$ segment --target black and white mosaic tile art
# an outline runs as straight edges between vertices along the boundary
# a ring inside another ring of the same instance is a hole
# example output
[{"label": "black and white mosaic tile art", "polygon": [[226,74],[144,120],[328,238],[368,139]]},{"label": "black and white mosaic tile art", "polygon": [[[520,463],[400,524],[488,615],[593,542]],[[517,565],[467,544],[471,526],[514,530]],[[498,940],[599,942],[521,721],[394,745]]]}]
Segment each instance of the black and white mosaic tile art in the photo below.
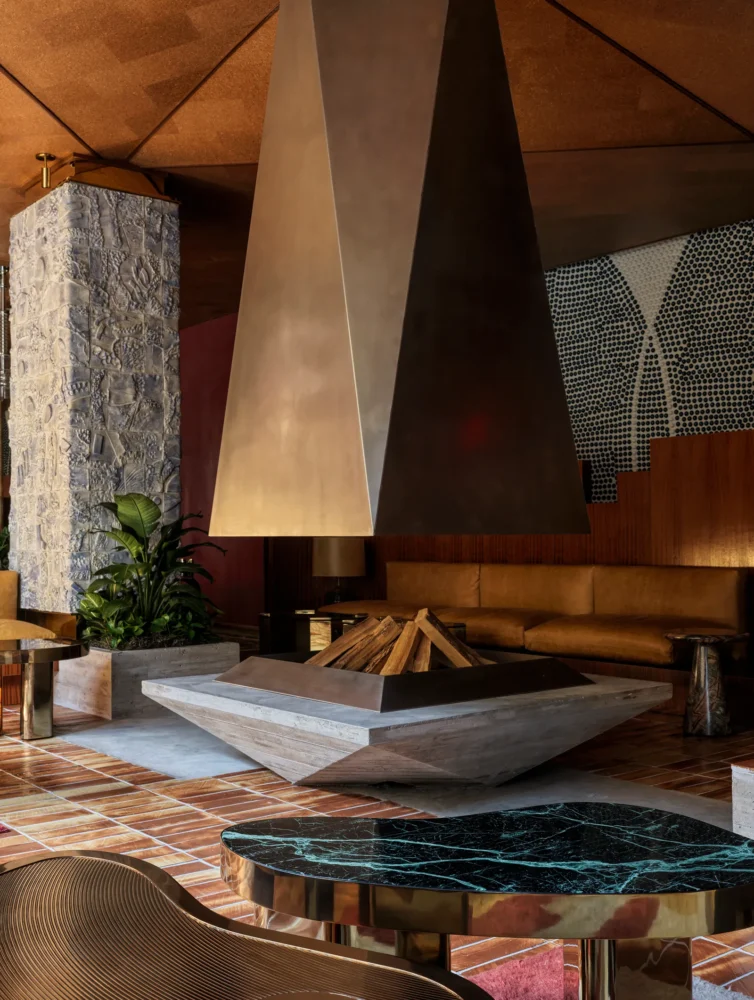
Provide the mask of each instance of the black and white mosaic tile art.
[{"label": "black and white mosaic tile art", "polygon": [[617,499],[615,473],[649,468],[649,439],[656,437],[754,429],[754,221],[748,221],[558,268],[547,273],[548,292],[578,454],[592,463],[594,500],[608,502]]}]

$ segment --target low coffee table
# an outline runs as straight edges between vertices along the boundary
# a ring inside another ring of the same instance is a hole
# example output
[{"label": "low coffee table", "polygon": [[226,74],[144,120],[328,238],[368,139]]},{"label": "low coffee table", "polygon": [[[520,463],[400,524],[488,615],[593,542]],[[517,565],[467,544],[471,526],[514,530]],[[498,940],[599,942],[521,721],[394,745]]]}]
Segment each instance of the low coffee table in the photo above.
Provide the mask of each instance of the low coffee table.
[{"label": "low coffee table", "polygon": [[581,1000],[635,1000],[651,985],[653,1000],[664,995],[675,1000],[691,996],[691,937],[732,931],[754,924],[754,842],[697,820],[648,808],[602,803],[571,803],[435,820],[296,818],[244,823],[222,833],[222,874],[235,892],[259,905],[259,924],[270,926],[279,913],[291,915],[286,929],[296,931],[296,921],[325,921],[321,934],[335,941],[394,953],[412,960],[448,964],[448,934],[581,940]]},{"label": "low coffee table", "polygon": [[[21,738],[28,740],[50,738],[53,734],[53,668],[55,663],[61,660],[76,658],[87,654],[89,648],[82,642],[59,639],[0,640],[0,664],[20,663],[22,667],[21,724]],[[2,731],[2,705],[0,700],[0,734]]]}]

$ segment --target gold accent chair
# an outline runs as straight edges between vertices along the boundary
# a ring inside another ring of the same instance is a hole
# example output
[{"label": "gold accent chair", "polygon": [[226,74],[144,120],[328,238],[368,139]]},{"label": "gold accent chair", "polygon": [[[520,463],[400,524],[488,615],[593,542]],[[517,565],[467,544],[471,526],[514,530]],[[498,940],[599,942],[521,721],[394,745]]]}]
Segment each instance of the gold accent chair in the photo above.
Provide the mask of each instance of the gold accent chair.
[{"label": "gold accent chair", "polygon": [[444,971],[354,949],[256,928],[223,917],[204,907],[163,870],[139,859],[100,852],[64,852],[37,855],[0,866],[0,979],[2,1000],[98,1000],[109,996],[123,1000],[315,1000],[343,998],[369,1000],[489,1000],[486,993],[472,983]]}]

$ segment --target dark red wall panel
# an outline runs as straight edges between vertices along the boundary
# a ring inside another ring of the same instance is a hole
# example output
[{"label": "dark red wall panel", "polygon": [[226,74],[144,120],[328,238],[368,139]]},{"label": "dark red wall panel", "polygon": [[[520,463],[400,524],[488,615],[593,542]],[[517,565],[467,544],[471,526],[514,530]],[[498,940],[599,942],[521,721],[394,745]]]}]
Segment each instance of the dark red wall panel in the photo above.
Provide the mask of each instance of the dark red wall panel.
[{"label": "dark red wall panel", "polygon": [[[182,510],[186,512],[205,514],[200,526],[208,530],[213,498],[237,318],[234,314],[181,330],[182,450]],[[225,557],[211,549],[202,554],[202,561],[215,577],[215,584],[207,584],[206,592],[224,613],[222,622],[236,624],[256,624],[258,613],[264,609],[264,543],[260,538],[212,538],[228,550]]]}]

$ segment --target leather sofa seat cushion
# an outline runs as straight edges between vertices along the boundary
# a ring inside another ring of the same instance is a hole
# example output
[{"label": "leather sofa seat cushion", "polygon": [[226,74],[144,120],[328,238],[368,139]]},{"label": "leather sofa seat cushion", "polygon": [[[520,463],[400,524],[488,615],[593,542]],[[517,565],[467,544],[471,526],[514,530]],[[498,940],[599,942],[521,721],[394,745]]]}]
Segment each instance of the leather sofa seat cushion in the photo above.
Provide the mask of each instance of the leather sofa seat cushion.
[{"label": "leather sofa seat cushion", "polygon": [[440,606],[455,607],[480,607],[479,593],[480,567],[479,563],[401,562],[387,562],[387,600],[417,605],[418,608],[428,607],[435,611]]},{"label": "leather sofa seat cushion", "polygon": [[345,602],[324,606],[317,609],[323,613],[333,613],[349,615],[362,614],[372,615],[376,617],[382,617],[390,615],[397,619],[408,619],[413,618],[423,605],[396,601],[370,600],[357,601]]},{"label": "leather sofa seat cushion", "polygon": [[480,572],[480,605],[485,608],[524,609],[528,610],[547,608],[555,615],[579,615],[593,613],[593,589],[594,567],[590,565],[482,564]]},{"label": "leather sofa seat cushion", "polygon": [[527,630],[524,644],[528,651],[562,656],[657,665],[673,665],[682,650],[664,636],[671,631],[703,631],[726,627],[723,623],[705,619],[686,618],[676,615],[621,615],[596,614],[556,618]]},{"label": "leather sofa seat cushion", "polygon": [[659,615],[716,621],[730,628],[744,631],[744,590],[746,571],[723,568],[629,566],[596,566],[594,577],[594,613],[600,615]]},{"label": "leather sofa seat cushion", "polygon": [[438,608],[436,614],[445,623],[464,623],[466,627],[466,640],[471,646],[488,647],[501,647],[509,649],[524,649],[525,631],[552,617],[552,613],[533,610],[501,608],[450,608]]}]

